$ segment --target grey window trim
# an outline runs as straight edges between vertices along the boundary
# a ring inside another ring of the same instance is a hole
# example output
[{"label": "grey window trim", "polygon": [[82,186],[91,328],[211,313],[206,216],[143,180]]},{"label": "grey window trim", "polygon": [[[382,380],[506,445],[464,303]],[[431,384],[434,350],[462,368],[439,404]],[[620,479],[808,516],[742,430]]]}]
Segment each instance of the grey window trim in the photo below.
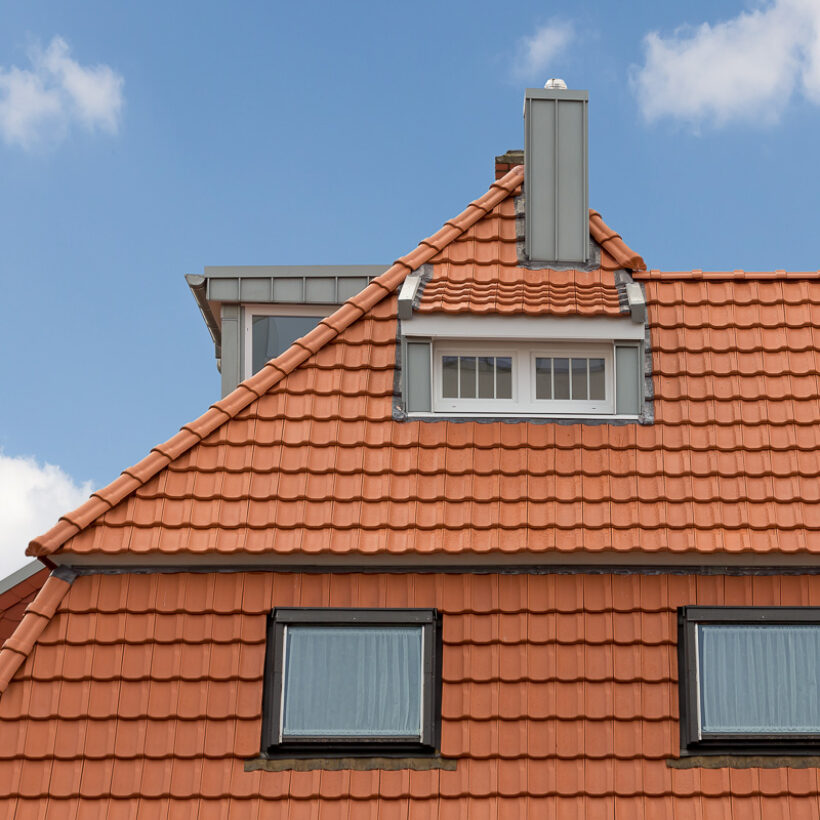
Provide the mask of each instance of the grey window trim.
[{"label": "grey window trim", "polygon": [[[263,713],[261,746],[263,755],[296,757],[381,756],[433,755],[440,744],[441,686],[441,616],[435,609],[289,608],[273,609],[268,618],[263,701]],[[421,626],[423,630],[422,673],[422,729],[420,738],[346,738],[330,737],[280,741],[282,706],[285,627],[291,624],[333,626],[366,625],[378,626],[393,625]]]},{"label": "grey window trim", "polygon": [[731,607],[685,606],[678,609],[678,664],[681,754],[723,754],[730,753],[761,754],[817,754],[820,749],[820,732],[808,734],[765,734],[702,732],[700,725],[698,667],[697,626],[704,624],[762,624],[783,625],[820,624],[820,607]]}]

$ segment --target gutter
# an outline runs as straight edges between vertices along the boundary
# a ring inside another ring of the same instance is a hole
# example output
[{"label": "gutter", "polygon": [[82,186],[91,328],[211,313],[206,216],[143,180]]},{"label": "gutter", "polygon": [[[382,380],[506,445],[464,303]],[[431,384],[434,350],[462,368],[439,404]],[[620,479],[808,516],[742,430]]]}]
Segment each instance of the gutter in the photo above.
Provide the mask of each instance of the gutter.
[{"label": "gutter", "polygon": [[205,276],[194,274],[186,274],[185,278],[203,317],[215,347],[215,356],[217,360],[221,360],[221,329],[207,299],[207,280]]}]

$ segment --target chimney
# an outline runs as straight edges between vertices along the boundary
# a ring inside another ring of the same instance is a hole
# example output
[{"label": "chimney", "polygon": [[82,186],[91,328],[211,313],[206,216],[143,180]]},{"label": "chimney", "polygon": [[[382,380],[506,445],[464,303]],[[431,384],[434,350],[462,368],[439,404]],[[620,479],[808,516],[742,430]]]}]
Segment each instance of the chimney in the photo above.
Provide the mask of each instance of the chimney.
[{"label": "chimney", "polygon": [[525,191],[526,201],[525,252],[531,262],[541,263],[586,264],[589,257],[588,169],[587,133],[588,113],[588,91],[568,90],[562,80],[553,79],[542,89],[526,89],[524,105],[525,133]]},{"label": "chimney", "polygon": [[524,150],[517,149],[508,151],[504,154],[495,157],[495,179],[497,180],[502,177],[514,167],[524,164]]}]

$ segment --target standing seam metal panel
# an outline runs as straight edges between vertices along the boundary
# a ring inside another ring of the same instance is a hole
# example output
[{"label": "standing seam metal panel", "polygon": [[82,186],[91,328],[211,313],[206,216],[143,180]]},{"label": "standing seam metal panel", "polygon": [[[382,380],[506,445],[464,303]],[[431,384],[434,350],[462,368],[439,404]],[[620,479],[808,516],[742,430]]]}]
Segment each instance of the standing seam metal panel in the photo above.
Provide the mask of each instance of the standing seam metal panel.
[{"label": "standing seam metal panel", "polygon": [[529,260],[546,262],[587,263],[589,255],[588,206],[588,92],[553,89],[527,89],[525,99],[525,183],[526,205],[526,252]]}]

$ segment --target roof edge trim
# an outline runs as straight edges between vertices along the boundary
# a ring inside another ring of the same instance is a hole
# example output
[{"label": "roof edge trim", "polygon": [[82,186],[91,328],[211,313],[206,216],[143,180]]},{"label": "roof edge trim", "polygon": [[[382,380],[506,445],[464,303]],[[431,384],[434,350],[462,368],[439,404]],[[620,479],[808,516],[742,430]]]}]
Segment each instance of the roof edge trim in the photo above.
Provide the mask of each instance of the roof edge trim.
[{"label": "roof edge trim", "polygon": [[90,525],[99,517],[147,482],[162,469],[220,426],[235,416],[294,370],[402,284],[407,275],[428,261],[515,191],[522,183],[524,166],[516,166],[500,179],[493,182],[487,192],[469,204],[461,214],[447,221],[439,231],[421,241],[415,249],[395,261],[393,265],[303,337],[297,340],[278,357],[267,363],[259,372],[240,383],[235,390],[214,404],[200,417],[182,427],[180,432],[163,444],[157,446],[144,458],[108,485],[92,494],[90,498],[76,509],[62,516],[54,527],[29,542],[26,554],[37,557],[53,554],[72,537]]},{"label": "roof edge trim", "polygon": [[76,576],[75,572],[62,569],[53,571],[36,596],[26,608],[24,616],[13,632],[0,649],[0,697],[4,693],[14,676],[29,656],[38,640],[58,609]]}]

